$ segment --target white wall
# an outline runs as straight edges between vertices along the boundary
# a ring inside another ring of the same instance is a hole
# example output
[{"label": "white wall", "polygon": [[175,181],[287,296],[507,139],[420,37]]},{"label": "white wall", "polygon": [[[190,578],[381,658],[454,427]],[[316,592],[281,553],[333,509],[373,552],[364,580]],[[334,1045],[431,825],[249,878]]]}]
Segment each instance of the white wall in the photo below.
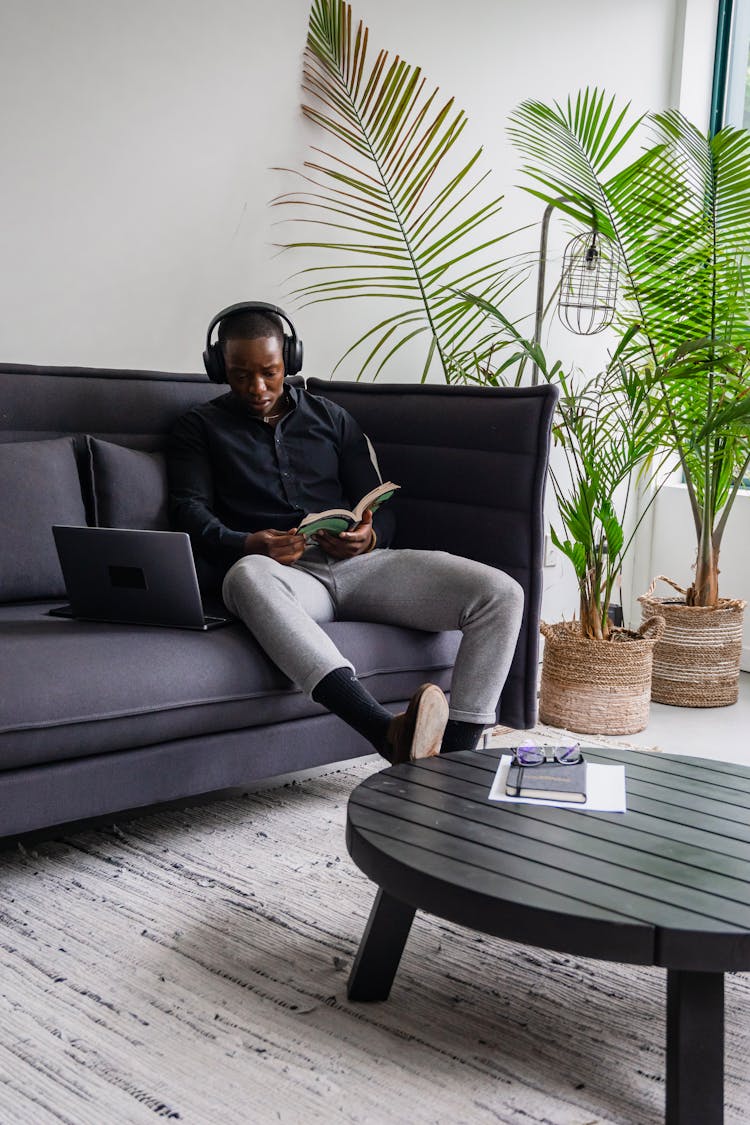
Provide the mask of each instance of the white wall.
[{"label": "white wall", "polygon": [[[288,300],[290,273],[305,261],[277,258],[273,243],[282,237],[270,198],[295,184],[271,169],[277,166],[301,167],[314,133],[299,111],[301,63],[309,9],[307,0],[4,0],[0,9],[0,209],[0,358],[6,361],[198,371],[206,324],[215,310],[238,299],[274,300],[292,312],[306,348],[306,373],[326,376],[356,332],[370,324],[365,307],[331,305],[296,310]],[[539,220],[541,207],[518,188],[517,157],[503,135],[508,112],[524,98],[562,99],[584,85],[599,85],[642,112],[671,104],[689,89],[686,46],[701,60],[700,14],[709,15],[715,0],[466,0],[459,6],[432,0],[360,0],[353,9],[370,27],[372,49],[383,46],[424,67],[428,80],[469,112],[466,153],[483,143],[497,192],[506,192],[505,229]],[[550,621],[572,613],[577,605],[569,564],[561,560],[548,570],[544,614]],[[603,341],[581,341],[552,328],[551,351],[598,367]],[[413,379],[415,370],[406,359],[389,377]],[[553,231],[552,247],[562,245],[560,229]]]},{"label": "white wall", "polygon": [[[301,167],[311,129],[301,118],[299,81],[309,6],[302,0],[49,0],[4,0],[0,10],[0,202],[3,218],[0,246],[0,355],[3,360],[196,370],[210,314],[231,301],[255,296],[284,303],[287,275],[303,261],[274,260],[278,213],[268,200],[291,183],[269,169],[277,165]],[[382,45],[423,66],[429,79],[468,111],[467,149],[484,143],[498,190],[508,192],[507,226],[539,217],[539,207],[514,187],[516,158],[502,134],[507,113],[524,97],[561,98],[586,83],[602,85],[643,109],[666,105],[671,87],[677,0],[536,0],[467,0],[459,7],[430,0],[359,0],[354,9],[370,25],[372,47]],[[298,311],[298,327],[307,345],[308,372],[326,376],[364,315],[353,306]]]}]

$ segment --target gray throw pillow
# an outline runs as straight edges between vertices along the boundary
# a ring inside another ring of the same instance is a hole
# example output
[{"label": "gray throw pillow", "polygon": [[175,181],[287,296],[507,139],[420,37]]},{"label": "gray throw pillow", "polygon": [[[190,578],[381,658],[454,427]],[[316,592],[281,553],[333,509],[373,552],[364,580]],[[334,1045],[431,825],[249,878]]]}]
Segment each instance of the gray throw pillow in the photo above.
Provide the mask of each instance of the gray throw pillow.
[{"label": "gray throw pillow", "polygon": [[72,437],[0,444],[0,527],[2,531],[2,546],[0,550],[0,602],[65,596],[65,587],[51,529],[53,524],[86,525],[86,519]]},{"label": "gray throw pillow", "polygon": [[103,527],[155,530],[169,530],[167,507],[168,490],[165,457],[163,453],[136,450],[89,436],[88,440],[91,452],[92,479],[97,525]]}]

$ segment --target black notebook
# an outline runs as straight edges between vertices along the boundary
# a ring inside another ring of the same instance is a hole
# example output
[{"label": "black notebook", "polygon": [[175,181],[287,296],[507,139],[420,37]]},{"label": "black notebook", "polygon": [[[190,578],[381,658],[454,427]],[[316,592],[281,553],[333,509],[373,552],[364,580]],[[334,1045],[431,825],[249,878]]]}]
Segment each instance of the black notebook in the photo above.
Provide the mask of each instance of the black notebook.
[{"label": "black notebook", "polygon": [[586,762],[568,765],[552,762],[533,766],[510,765],[506,781],[506,795],[513,797],[525,797],[543,800],[583,803],[586,799]]}]

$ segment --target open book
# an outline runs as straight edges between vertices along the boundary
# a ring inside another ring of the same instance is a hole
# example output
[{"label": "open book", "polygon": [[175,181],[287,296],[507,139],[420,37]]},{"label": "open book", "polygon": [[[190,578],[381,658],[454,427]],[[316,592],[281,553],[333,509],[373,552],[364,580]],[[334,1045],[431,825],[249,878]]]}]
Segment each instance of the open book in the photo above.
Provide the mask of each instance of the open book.
[{"label": "open book", "polygon": [[361,522],[365,510],[369,508],[374,512],[385,502],[391,498],[400,486],[389,481],[381,484],[363,496],[352,510],[342,509],[331,509],[321,512],[307,514],[296,529],[298,533],[306,536],[314,534],[322,530],[330,531],[337,534],[348,530]]}]

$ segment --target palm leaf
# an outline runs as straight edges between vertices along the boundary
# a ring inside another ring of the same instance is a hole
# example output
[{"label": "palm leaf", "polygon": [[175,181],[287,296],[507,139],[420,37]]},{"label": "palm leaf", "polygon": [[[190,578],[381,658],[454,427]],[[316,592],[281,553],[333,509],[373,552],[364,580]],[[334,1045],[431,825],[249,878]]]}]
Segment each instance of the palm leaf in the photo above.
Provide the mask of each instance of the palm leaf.
[{"label": "palm leaf", "polygon": [[368,55],[369,32],[361,21],[355,26],[350,5],[341,0],[312,0],[303,74],[304,114],[331,141],[330,147],[315,147],[300,174],[303,189],[276,197],[275,204],[295,209],[294,221],[322,231],[319,238],[283,242],[284,251],[314,250],[320,263],[298,271],[292,293],[303,305],[341,299],[382,298],[389,302],[389,313],[346,349],[339,365],[361,347],[367,347],[357,375],[377,374],[411,341],[423,335],[426,343],[423,379],[435,359],[447,381],[454,377],[462,357],[475,347],[480,365],[495,345],[481,330],[483,316],[451,293],[451,287],[468,284],[496,304],[518,285],[518,262],[511,265],[498,259],[498,247],[508,235],[498,233],[496,221],[503,197],[487,195],[487,173],[479,171],[482,149],[460,158],[458,146],[468,119],[451,98],[442,103],[437,89],[429,90],[422,70],[381,49],[372,60]]}]

